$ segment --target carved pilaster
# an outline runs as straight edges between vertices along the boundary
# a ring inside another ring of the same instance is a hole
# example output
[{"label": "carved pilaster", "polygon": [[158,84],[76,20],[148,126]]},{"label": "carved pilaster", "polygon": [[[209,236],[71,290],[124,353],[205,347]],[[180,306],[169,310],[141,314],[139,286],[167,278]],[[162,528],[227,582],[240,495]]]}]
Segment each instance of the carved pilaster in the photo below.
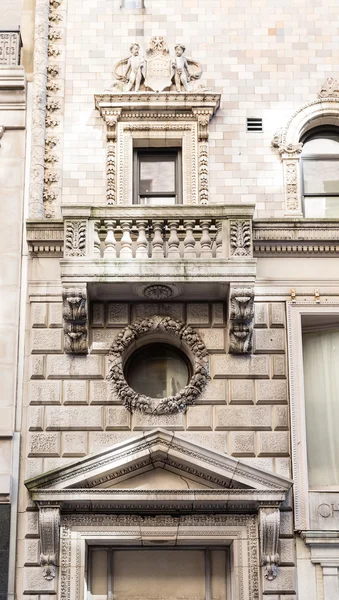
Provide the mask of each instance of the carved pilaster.
[{"label": "carved pilaster", "polygon": [[278,546],[279,544],[280,520],[280,512],[279,508],[265,508],[259,508],[259,523],[260,545],[260,556],[261,566],[265,566],[265,578],[271,581],[276,578],[278,570],[279,560]]},{"label": "carved pilaster", "polygon": [[302,143],[291,144],[293,143],[286,144],[283,140],[283,133],[280,129],[274,136],[271,144],[273,148],[277,148],[283,163],[284,177],[285,205],[285,215],[302,216],[301,196],[300,175],[300,155],[302,151],[303,145]]},{"label": "carved pilaster", "polygon": [[198,142],[199,164],[199,171],[198,175],[199,179],[199,204],[208,204],[209,199],[208,196],[208,143],[209,133],[208,128],[209,122],[213,115],[213,111],[208,109],[204,109],[191,109],[196,118],[198,125]]},{"label": "carved pilaster", "polygon": [[103,115],[106,123],[106,136],[107,144],[106,165],[107,187],[106,195],[107,197],[107,203],[113,205],[117,203],[116,173],[117,173],[116,163],[117,159],[117,124],[121,114],[121,109],[117,110],[105,111]]},{"label": "carved pilaster", "polygon": [[63,310],[65,342],[65,352],[69,354],[87,354],[88,350],[88,318],[87,295],[86,289],[81,289],[67,288],[63,290]]},{"label": "carved pilaster", "polygon": [[41,551],[40,558],[40,563],[43,568],[43,577],[47,580],[51,580],[55,578],[56,574],[56,567],[58,563],[60,528],[60,507],[39,507],[39,522],[40,544]]},{"label": "carved pilaster", "polygon": [[230,288],[229,311],[229,352],[232,354],[244,354],[251,353],[252,349],[253,324],[254,314],[254,288]]},{"label": "carved pilaster", "polygon": [[234,257],[248,257],[252,256],[252,250],[251,221],[247,220],[235,220],[230,222],[230,255]]}]

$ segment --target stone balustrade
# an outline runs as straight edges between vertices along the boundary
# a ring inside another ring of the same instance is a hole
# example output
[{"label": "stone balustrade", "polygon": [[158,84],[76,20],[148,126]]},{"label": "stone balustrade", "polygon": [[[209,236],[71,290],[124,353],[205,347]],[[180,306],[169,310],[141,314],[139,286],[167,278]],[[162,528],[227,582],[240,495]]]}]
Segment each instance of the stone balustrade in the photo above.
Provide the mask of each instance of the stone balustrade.
[{"label": "stone balustrade", "polygon": [[20,57],[22,42],[20,30],[0,30],[0,66],[16,66],[20,65]]}]

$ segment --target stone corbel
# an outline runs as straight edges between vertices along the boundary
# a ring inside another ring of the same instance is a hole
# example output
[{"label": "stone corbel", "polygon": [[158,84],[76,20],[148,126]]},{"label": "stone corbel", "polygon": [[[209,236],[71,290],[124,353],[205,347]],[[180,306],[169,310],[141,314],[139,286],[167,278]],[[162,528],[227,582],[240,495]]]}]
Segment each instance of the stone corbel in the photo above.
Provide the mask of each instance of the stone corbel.
[{"label": "stone corbel", "polygon": [[43,577],[49,581],[54,579],[56,575],[56,569],[58,562],[60,531],[60,507],[39,507],[39,523],[40,545],[41,550],[40,559],[40,563],[43,568]]},{"label": "stone corbel", "polygon": [[63,317],[64,321],[65,347],[65,352],[69,354],[88,354],[88,316],[87,293],[86,288],[65,288],[63,291]]},{"label": "stone corbel", "polygon": [[117,124],[121,115],[122,109],[116,110],[108,110],[103,113],[103,115],[106,125],[106,139],[107,143],[106,164],[107,187],[106,192],[107,202],[109,205],[113,205],[117,203],[117,197],[116,176],[117,170],[116,166],[117,156]]},{"label": "stone corbel", "polygon": [[279,559],[279,555],[278,551],[279,547],[280,517],[280,512],[279,508],[268,508],[264,507],[259,509],[259,524],[260,546],[260,556],[261,566],[265,567],[264,572],[265,578],[271,581],[276,578],[278,571]]},{"label": "stone corbel", "polygon": [[247,288],[230,288],[229,307],[229,353],[234,354],[246,354],[251,353],[252,349],[253,326],[254,312],[254,288],[249,287]]}]

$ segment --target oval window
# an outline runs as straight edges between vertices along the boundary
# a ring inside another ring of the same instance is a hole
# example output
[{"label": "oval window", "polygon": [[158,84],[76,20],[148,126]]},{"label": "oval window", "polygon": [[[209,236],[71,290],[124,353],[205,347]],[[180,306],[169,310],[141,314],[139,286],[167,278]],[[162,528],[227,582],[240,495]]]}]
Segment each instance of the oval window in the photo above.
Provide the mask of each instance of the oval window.
[{"label": "oval window", "polygon": [[175,395],[187,385],[191,375],[190,365],[187,358],[183,352],[173,346],[161,343],[152,343],[144,346],[132,354],[125,365],[124,374],[128,385],[136,392],[152,398],[163,398]]}]

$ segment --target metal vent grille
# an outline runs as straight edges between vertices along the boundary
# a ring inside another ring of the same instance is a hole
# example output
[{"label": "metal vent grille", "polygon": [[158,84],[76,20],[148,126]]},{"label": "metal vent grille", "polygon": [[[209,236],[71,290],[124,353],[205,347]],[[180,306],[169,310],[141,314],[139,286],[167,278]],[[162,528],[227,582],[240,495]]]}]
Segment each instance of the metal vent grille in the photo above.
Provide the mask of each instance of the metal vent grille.
[{"label": "metal vent grille", "polygon": [[252,117],[254,118],[247,118],[247,131],[250,132],[262,132],[263,130],[263,123],[262,118],[256,118]]}]

